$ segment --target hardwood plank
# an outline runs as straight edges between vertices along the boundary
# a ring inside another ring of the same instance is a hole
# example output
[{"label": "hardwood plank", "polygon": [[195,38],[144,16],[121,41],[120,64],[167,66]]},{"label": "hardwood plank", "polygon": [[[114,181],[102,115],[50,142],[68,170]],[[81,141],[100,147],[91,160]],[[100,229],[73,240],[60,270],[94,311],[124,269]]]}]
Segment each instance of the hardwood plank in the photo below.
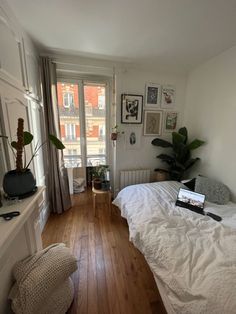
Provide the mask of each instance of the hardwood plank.
[{"label": "hardwood plank", "polygon": [[152,274],[143,256],[133,245],[129,240],[129,235],[127,223],[120,215],[119,209],[113,206],[112,211],[112,219],[110,219],[109,210],[104,198],[100,197],[97,200],[97,218],[93,214],[92,194],[90,190],[73,197],[73,207],[67,212],[60,215],[51,215],[42,235],[43,243],[44,247],[57,242],[63,242],[69,247],[78,260],[78,269],[72,276],[75,288],[75,295],[74,300],[67,314],[165,314],[166,312],[161,299]]}]

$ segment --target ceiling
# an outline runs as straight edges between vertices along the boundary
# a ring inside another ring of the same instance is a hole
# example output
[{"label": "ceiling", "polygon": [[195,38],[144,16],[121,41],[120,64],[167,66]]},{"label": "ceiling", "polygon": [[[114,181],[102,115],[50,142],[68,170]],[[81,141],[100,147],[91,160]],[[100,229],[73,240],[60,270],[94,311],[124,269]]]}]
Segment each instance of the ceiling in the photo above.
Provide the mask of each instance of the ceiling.
[{"label": "ceiling", "polygon": [[10,6],[23,27],[35,41],[43,51],[54,49],[72,54],[129,62],[149,67],[187,71],[236,44],[236,0],[109,0],[7,0]]}]

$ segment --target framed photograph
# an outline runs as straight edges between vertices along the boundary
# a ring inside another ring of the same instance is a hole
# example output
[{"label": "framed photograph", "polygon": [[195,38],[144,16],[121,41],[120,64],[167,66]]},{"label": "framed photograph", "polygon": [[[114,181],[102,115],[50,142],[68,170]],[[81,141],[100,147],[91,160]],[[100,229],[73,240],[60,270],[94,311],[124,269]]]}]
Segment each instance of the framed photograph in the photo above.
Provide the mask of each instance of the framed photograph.
[{"label": "framed photograph", "polygon": [[171,132],[176,131],[177,127],[178,116],[178,112],[168,111],[166,113],[165,111],[164,122],[163,131],[166,132]]},{"label": "framed photograph", "polygon": [[163,86],[162,89],[161,103],[161,107],[166,109],[173,108],[175,104],[175,87],[171,86]]},{"label": "framed photograph", "polygon": [[147,83],[146,85],[145,106],[148,107],[156,108],[160,108],[161,91],[161,87],[159,84]]},{"label": "framed photograph", "polygon": [[143,108],[143,96],[141,95],[126,94],[122,94],[121,97],[121,123],[132,124],[141,124],[142,122]]},{"label": "framed photograph", "polygon": [[128,150],[136,150],[140,149],[141,144],[142,128],[140,127],[128,127],[125,131],[125,149]]},{"label": "framed photograph", "polygon": [[162,125],[162,116],[163,112],[161,111],[145,111],[144,126],[144,135],[155,136],[159,136],[161,135]]}]

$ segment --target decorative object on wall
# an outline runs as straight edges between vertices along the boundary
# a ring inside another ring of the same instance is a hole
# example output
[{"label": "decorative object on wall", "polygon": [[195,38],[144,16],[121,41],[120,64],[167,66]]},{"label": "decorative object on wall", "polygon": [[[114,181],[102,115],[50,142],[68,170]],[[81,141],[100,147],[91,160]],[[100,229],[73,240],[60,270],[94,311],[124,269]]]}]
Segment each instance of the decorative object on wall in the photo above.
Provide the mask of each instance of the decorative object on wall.
[{"label": "decorative object on wall", "polygon": [[175,104],[175,87],[168,85],[164,86],[162,86],[162,92],[161,103],[161,107],[166,109],[173,108]]},{"label": "decorative object on wall", "polygon": [[156,136],[160,136],[161,135],[162,123],[162,116],[163,112],[161,111],[145,111],[144,128],[144,135]]},{"label": "decorative object on wall", "polygon": [[160,108],[161,91],[161,87],[159,84],[147,83],[146,86],[146,91],[145,106],[148,107],[156,108]]},{"label": "decorative object on wall", "polygon": [[[30,165],[33,159],[37,154],[38,150],[47,142],[44,142],[40,145],[37,143],[32,154],[31,158],[27,163],[25,153],[25,146],[31,144],[33,140],[33,136],[30,132],[24,131],[24,119],[20,118],[18,119],[17,136],[17,141],[13,141],[10,143],[7,136],[3,135],[0,135],[1,138],[6,139],[9,145],[16,160],[16,169],[10,171],[5,174],[3,182],[3,187],[5,192],[11,197],[19,197],[23,198],[30,195],[37,190],[36,186],[36,182],[34,177],[29,168]],[[50,142],[58,149],[61,150],[65,148],[61,141],[56,137],[50,133],[49,138]]]},{"label": "decorative object on wall", "polygon": [[135,150],[140,149],[141,142],[141,138],[142,128],[140,127],[130,127],[126,129],[125,134],[125,149],[130,150]]},{"label": "decorative object on wall", "polygon": [[[197,139],[193,140],[192,142],[188,143],[188,132],[186,127],[182,127],[176,132],[172,132],[172,143],[162,139],[156,138],[152,141],[152,145],[165,148],[172,148],[172,153],[168,154],[161,153],[157,157],[167,164],[169,168],[168,170],[170,175],[170,179],[180,181],[182,178],[186,170],[190,169],[200,158],[191,158],[191,151],[196,149],[204,144],[205,142],[201,140]],[[159,168],[155,170],[160,170]]]},{"label": "decorative object on wall", "polygon": [[163,131],[166,132],[171,132],[175,131],[177,127],[178,113],[179,112],[167,111],[164,116],[164,122]]},{"label": "decorative object on wall", "polygon": [[122,94],[121,97],[121,123],[132,124],[140,124],[142,123],[143,105],[143,96],[141,95],[127,94]]},{"label": "decorative object on wall", "polygon": [[112,131],[110,137],[112,141],[116,141],[118,137],[119,134],[124,134],[124,131],[120,131],[119,128],[118,124],[117,126],[116,124],[112,129]]}]

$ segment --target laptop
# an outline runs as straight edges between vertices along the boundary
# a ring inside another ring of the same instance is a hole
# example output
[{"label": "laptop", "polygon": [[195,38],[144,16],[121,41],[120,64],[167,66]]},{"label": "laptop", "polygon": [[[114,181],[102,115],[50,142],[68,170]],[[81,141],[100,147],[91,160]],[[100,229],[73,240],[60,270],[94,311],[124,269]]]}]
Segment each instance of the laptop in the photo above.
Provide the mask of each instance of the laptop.
[{"label": "laptop", "polygon": [[203,212],[205,200],[205,195],[188,190],[181,188],[180,187],[178,194],[176,202],[176,206],[178,206],[186,208],[197,212],[201,214]]},{"label": "laptop", "polygon": [[177,198],[175,205],[181,207],[186,208],[199,214],[205,215],[209,216],[215,220],[220,221],[222,220],[222,218],[214,214],[208,212],[204,212],[205,196],[205,195],[181,188],[180,188],[178,193]]}]

